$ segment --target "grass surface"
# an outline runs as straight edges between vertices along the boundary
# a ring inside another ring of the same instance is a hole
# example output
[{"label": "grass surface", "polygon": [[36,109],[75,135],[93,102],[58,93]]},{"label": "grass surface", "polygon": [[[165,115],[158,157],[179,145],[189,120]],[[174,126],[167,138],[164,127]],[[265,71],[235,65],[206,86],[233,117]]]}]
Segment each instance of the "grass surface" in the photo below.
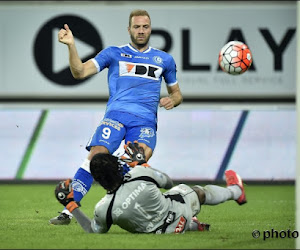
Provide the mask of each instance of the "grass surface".
[{"label": "grass surface", "polygon": [[[203,206],[198,217],[200,221],[212,224],[210,232],[187,232],[181,235],[159,235],[131,234],[115,226],[106,234],[86,234],[77,223],[74,218],[69,226],[54,226],[48,224],[49,219],[57,215],[62,210],[62,206],[55,200],[54,193],[55,185],[41,184],[26,185],[18,184],[1,184],[0,189],[1,198],[0,203],[0,249],[7,249],[212,249],[295,249],[295,238],[288,238],[287,230],[295,231],[295,187],[291,185],[275,186],[246,186],[247,204],[240,206],[233,200],[216,206]],[[92,218],[95,203],[104,195],[104,190],[97,185],[93,185],[89,193],[82,201],[82,210]],[[263,239],[264,231],[271,231],[276,229],[281,236],[287,235],[285,238],[276,237],[276,233],[271,234],[269,239]],[[252,233],[255,229],[260,231],[261,235],[258,239],[253,238]]]}]

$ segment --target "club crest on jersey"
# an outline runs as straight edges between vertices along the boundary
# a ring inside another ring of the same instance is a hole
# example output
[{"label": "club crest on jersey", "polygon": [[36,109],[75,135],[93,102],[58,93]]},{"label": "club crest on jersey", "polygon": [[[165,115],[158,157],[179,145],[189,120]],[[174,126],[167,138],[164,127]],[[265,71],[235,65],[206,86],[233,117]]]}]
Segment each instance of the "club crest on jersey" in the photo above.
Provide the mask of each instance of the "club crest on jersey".
[{"label": "club crest on jersey", "polygon": [[154,56],[153,59],[154,62],[158,64],[162,64],[163,62],[162,58],[158,56]]},{"label": "club crest on jersey", "polygon": [[132,55],[127,54],[123,53],[121,53],[121,57],[132,58]]},{"label": "club crest on jersey", "polygon": [[158,66],[150,64],[137,63],[133,63],[124,61],[119,61],[119,75],[121,76],[125,76],[140,77],[159,81],[162,73],[162,68]]},{"label": "club crest on jersey", "polygon": [[76,178],[74,181],[73,179],[72,186],[72,187],[74,191],[82,193],[82,195],[85,195],[87,192],[86,188],[84,187],[82,182],[79,180],[77,182]]},{"label": "club crest on jersey", "polygon": [[153,137],[154,135],[154,130],[152,128],[148,128],[147,127],[143,128],[139,131],[142,133],[138,136],[141,138],[148,137]]}]

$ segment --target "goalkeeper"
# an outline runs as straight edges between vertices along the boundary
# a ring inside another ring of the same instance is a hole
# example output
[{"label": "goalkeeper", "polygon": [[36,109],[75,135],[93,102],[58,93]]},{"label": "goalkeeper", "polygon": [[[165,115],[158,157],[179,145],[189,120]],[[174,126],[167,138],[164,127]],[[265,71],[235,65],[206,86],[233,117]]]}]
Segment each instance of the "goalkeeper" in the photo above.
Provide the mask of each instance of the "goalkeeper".
[{"label": "goalkeeper", "polygon": [[[107,194],[96,205],[93,219],[88,218],[80,209],[78,204],[73,200],[73,192],[70,179],[59,183],[56,188],[55,193],[57,200],[70,211],[84,230],[89,233],[107,233],[112,225],[117,225],[126,230],[132,233],[182,233],[188,230],[196,230],[203,231],[209,229],[209,225],[201,223],[195,217],[200,211],[201,205],[216,205],[229,200],[234,200],[240,205],[246,203],[246,199],[243,184],[240,178],[234,171],[230,170],[225,172],[227,186],[226,188],[214,185],[207,185],[203,187],[197,185],[192,187],[182,184],[173,187],[173,182],[167,175],[151,167],[146,163],[142,148],[136,142],[132,143],[128,142],[124,149],[130,158],[122,159],[109,154],[96,154],[92,159],[90,165],[90,170],[93,177],[103,188],[107,190]],[[138,162],[138,165],[133,168],[124,176],[122,174],[122,161]],[[162,194],[159,188],[172,189]]]}]

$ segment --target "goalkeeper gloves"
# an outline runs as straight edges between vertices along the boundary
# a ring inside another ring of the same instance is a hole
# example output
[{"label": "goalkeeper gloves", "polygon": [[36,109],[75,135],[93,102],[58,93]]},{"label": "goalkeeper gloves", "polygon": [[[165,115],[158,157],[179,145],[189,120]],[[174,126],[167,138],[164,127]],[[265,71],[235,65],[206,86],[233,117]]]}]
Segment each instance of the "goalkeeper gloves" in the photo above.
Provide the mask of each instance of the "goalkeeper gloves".
[{"label": "goalkeeper gloves", "polygon": [[149,167],[145,159],[144,149],[140,146],[139,145],[137,141],[134,141],[134,143],[131,143],[129,140],[126,145],[124,145],[125,152],[127,153],[130,158],[122,157],[122,160],[127,163],[130,167],[135,167],[136,165],[140,165],[144,166]]},{"label": "goalkeeper gloves", "polygon": [[72,179],[68,179],[64,181],[60,181],[57,185],[55,189],[55,196],[58,201],[63,205],[72,213],[72,211],[80,206],[80,204],[75,201],[74,200],[74,195],[71,183],[72,183]]}]

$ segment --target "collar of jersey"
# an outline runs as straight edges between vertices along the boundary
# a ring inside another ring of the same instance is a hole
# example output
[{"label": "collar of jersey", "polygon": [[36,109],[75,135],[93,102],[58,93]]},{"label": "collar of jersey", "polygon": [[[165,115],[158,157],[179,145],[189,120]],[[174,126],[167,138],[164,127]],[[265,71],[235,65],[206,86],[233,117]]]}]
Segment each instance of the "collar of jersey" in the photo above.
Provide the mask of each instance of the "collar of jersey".
[{"label": "collar of jersey", "polygon": [[130,45],[132,44],[128,44],[128,47],[135,52],[140,53],[148,53],[151,49],[150,45],[148,48],[148,49],[142,52],[139,51],[132,46]]}]

